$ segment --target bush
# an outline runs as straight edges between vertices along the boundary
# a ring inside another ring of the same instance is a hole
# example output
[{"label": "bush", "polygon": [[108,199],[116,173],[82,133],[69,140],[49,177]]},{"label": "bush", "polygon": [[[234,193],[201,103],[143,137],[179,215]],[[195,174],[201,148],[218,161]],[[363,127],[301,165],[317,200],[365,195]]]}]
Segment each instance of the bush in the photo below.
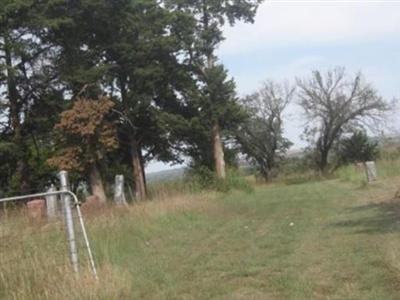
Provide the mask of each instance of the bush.
[{"label": "bush", "polygon": [[242,176],[235,170],[230,170],[227,172],[227,176],[225,180],[220,179],[216,177],[215,172],[205,167],[200,167],[195,169],[191,169],[188,173],[186,179],[192,187],[191,190],[215,190],[221,192],[228,192],[234,189],[241,190],[247,192],[252,192],[253,188],[251,184]]},{"label": "bush", "polygon": [[360,162],[372,161],[376,159],[379,155],[378,142],[374,141],[369,138],[365,132],[361,131],[355,131],[351,137],[344,139],[340,141],[339,150],[339,156],[340,162],[344,164]]}]

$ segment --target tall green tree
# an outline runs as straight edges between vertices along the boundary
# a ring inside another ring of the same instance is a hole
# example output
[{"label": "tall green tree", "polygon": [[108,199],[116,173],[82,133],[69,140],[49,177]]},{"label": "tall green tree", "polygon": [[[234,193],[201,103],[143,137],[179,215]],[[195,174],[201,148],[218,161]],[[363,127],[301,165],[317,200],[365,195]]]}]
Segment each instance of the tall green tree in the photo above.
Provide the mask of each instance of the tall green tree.
[{"label": "tall green tree", "polygon": [[46,21],[43,25],[46,29],[46,33],[44,37],[45,41],[51,45],[53,50],[53,54],[51,62],[54,66],[57,72],[57,84],[63,89],[65,102],[69,102],[82,96],[97,99],[103,92],[101,85],[101,80],[106,70],[102,52],[98,50],[99,46],[92,42],[95,38],[96,28],[97,22],[92,18],[100,13],[105,1],[96,0],[80,1],[69,1],[47,0],[42,3],[41,8],[46,17]]},{"label": "tall green tree", "polygon": [[54,83],[54,70],[49,62],[52,52],[49,44],[45,42],[43,38],[45,31],[43,26],[45,19],[41,11],[39,2],[31,0],[24,1],[12,0],[4,0],[0,8],[0,118],[2,125],[0,129],[1,140],[0,144],[1,159],[8,170],[14,170],[2,175],[2,184],[15,190],[26,191],[37,184],[35,176],[43,171],[46,151],[41,150],[48,143],[46,131],[49,125],[54,124],[54,114],[50,114],[50,118],[43,118],[42,113],[59,109],[56,99],[60,99],[60,94]]},{"label": "tall green tree", "polygon": [[[199,150],[199,161],[214,160],[214,166],[221,178],[225,176],[223,140],[230,129],[240,118],[242,112],[236,101],[234,84],[223,67],[216,63],[215,49],[223,39],[222,26],[227,22],[232,25],[238,20],[252,22],[259,1],[205,1],[106,0],[64,1],[54,0],[4,0],[0,9],[0,136],[0,158],[1,186],[9,186],[11,182],[20,189],[28,190],[33,182],[42,181],[52,173],[45,163],[54,149],[58,149],[52,129],[61,111],[72,107],[77,96],[95,99],[108,95],[115,103],[112,112],[119,119],[118,134],[123,158],[128,157],[132,170],[137,196],[142,199],[146,197],[145,163],[152,159],[180,161],[178,151],[187,146]],[[178,134],[183,125],[196,131],[191,134],[186,130],[184,135]],[[110,158],[115,159],[114,153]]]},{"label": "tall green tree", "polygon": [[[201,79],[205,84],[200,85],[190,92],[188,96],[190,100],[182,114],[187,119],[175,128],[178,132],[179,139],[183,144],[181,148],[184,155],[191,158],[190,166],[195,169],[199,167],[205,167],[209,169],[217,169],[215,162],[218,156],[224,158],[220,161],[218,173],[225,173],[225,160],[228,159],[228,162],[233,163],[234,158],[232,149],[224,146],[222,141],[221,128],[223,129],[223,134],[225,138],[233,138],[235,130],[240,123],[245,119],[246,113],[239,104],[236,94],[236,86],[234,80],[229,78],[226,69],[221,65],[217,65],[207,70],[201,75]],[[218,120],[218,127],[215,127],[215,120]],[[214,139],[218,139],[217,143]]]},{"label": "tall green tree", "polygon": [[[155,158],[163,160],[169,160],[174,158],[169,137],[171,115],[178,105],[177,94],[190,80],[184,66],[178,58],[182,53],[181,39],[186,35],[182,20],[191,20],[188,17],[172,12],[155,0],[132,1],[128,0],[115,1],[95,0],[72,3],[74,13],[69,13],[71,19],[54,30],[54,39],[61,48],[59,64],[61,73],[71,85],[71,89],[74,95],[74,86],[91,85],[90,93],[96,93],[96,89],[109,95],[115,102],[114,113],[120,119],[118,128],[121,148],[124,153],[129,152],[129,162],[132,168],[137,199],[146,199],[146,183],[144,170],[146,161]],[[70,69],[70,61],[75,61],[82,57],[83,64]],[[70,33],[76,29],[76,35],[70,40]],[[51,11],[63,11],[67,8],[57,9],[53,7]]]},{"label": "tall green tree", "polygon": [[[218,46],[224,39],[222,27],[228,22],[232,27],[237,21],[249,22],[253,22],[258,7],[262,0],[204,0],[200,1],[182,0],[167,0],[165,2],[168,8],[174,11],[178,11],[191,16],[195,25],[193,28],[193,38],[186,46],[188,50],[188,55],[185,61],[192,67],[193,77],[198,83],[198,87],[197,91],[199,95],[194,97],[193,106],[199,113],[193,122],[199,126],[198,118],[202,127],[209,137],[208,139],[211,143],[208,152],[213,152],[214,167],[218,178],[225,178],[225,164],[223,138],[221,133],[224,129],[226,110],[239,111],[236,107],[238,105],[233,95],[232,82],[228,80],[226,72],[222,66],[217,64],[217,59],[215,51]],[[200,149],[199,145],[205,143],[201,140],[196,140],[194,146]],[[204,158],[209,155],[203,154]]]}]

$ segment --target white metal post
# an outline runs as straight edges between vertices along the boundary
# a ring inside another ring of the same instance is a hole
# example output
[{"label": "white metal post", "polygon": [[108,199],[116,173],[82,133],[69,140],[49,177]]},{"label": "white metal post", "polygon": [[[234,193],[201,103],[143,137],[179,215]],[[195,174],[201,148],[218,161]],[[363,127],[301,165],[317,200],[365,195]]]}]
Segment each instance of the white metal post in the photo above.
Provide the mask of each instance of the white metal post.
[{"label": "white metal post", "polygon": [[[62,197],[63,208],[65,217],[65,221],[67,229],[68,240],[70,249],[70,257],[73,268],[75,272],[79,272],[78,259],[78,255],[75,236],[74,226],[72,213],[71,206],[72,205],[71,198],[70,194],[63,194]],[[69,186],[68,175],[67,171],[62,171],[59,173],[60,185],[60,189],[65,192],[69,191]]]},{"label": "white metal post", "polygon": [[[96,279],[98,279],[97,272],[96,268],[88,237],[85,225],[83,219],[82,214],[79,207],[79,202],[77,197],[72,191],[66,190],[68,191],[58,191],[42,193],[33,194],[20,196],[9,197],[0,199],[0,203],[4,203],[4,204],[8,202],[22,200],[52,196],[67,195],[73,198],[73,203],[75,204],[79,219],[88,254],[89,259],[92,269],[93,274]],[[78,268],[74,268],[75,270]]]}]

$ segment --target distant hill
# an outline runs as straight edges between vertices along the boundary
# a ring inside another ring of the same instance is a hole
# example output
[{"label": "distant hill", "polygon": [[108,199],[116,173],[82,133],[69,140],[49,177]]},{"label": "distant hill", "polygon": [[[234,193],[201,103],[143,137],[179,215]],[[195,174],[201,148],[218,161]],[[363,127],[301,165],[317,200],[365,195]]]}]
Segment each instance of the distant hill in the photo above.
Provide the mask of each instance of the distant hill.
[{"label": "distant hill", "polygon": [[153,172],[146,175],[146,178],[148,182],[153,182],[172,181],[178,179],[183,178],[186,169],[187,168],[184,167],[180,168],[173,169],[167,170],[165,170],[157,172]]}]

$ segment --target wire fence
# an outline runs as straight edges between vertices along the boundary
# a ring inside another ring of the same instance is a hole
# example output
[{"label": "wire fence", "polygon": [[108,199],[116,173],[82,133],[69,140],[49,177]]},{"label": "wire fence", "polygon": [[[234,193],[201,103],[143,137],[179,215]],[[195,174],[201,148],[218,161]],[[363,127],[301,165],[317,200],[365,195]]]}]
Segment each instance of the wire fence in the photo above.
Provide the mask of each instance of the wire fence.
[{"label": "wire fence", "polygon": [[50,277],[62,278],[63,274],[86,272],[90,271],[97,278],[96,270],[85,226],[83,220],[78,201],[75,195],[67,189],[66,176],[61,182],[60,190],[52,190],[45,193],[0,199],[0,298],[9,290],[15,290],[24,283],[46,280]]}]

